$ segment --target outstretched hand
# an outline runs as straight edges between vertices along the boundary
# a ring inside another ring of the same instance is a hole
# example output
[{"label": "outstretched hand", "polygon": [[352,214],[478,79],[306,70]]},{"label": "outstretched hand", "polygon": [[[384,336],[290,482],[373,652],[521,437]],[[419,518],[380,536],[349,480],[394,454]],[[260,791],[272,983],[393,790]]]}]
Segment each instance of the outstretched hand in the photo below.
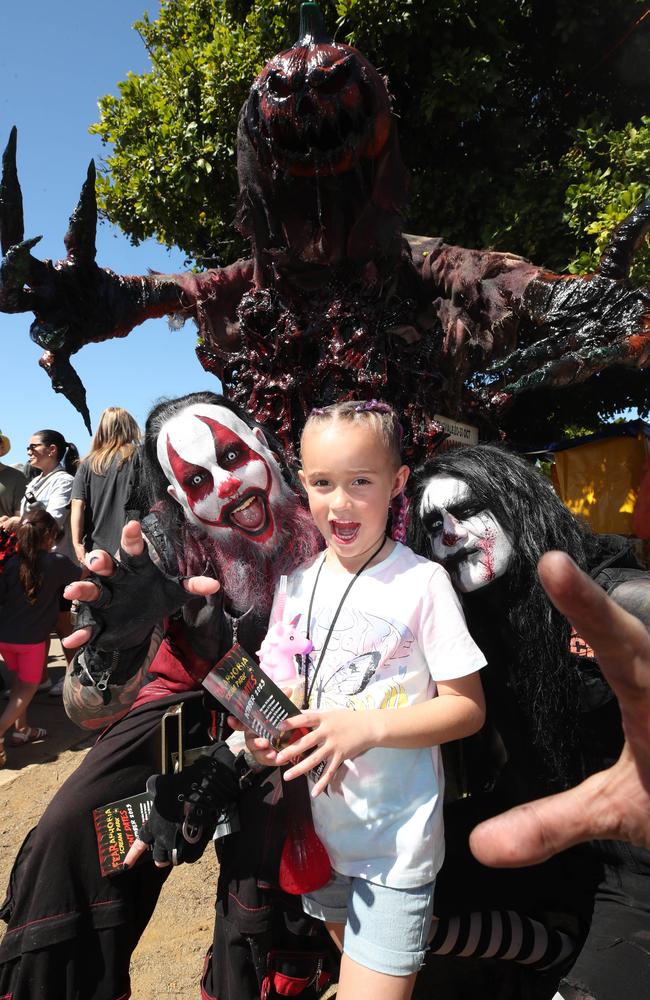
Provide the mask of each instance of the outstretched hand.
[{"label": "outstretched hand", "polygon": [[575,844],[592,839],[619,839],[650,849],[650,637],[642,622],[622,609],[564,553],[552,552],[543,556],[539,565],[540,579],[550,599],[594,650],[599,666],[617,697],[622,715],[626,743],[615,766],[590,777],[574,789],[520,806],[477,826],[470,836],[470,846],[475,857],[487,866],[514,867],[538,863]]},{"label": "outstretched hand", "polygon": [[[154,565],[147,554],[140,523],[134,520],[127,522],[122,531],[119,562],[104,550],[93,550],[85,556],[85,565],[97,579],[81,581],[68,585],[63,592],[67,599],[83,602],[94,623],[80,627],[62,641],[66,648],[76,649],[88,643],[97,633],[95,618],[105,618],[109,608],[117,605],[117,595],[122,592],[122,601],[130,602],[130,618],[137,626],[138,614],[143,604],[151,601],[151,594],[145,591],[154,583],[155,591],[165,604],[161,611],[168,614],[177,609],[191,596],[208,596],[217,592],[221,586],[218,581],[209,577],[191,577],[178,581],[168,577]],[[114,648],[121,648],[114,636],[112,640]]]}]

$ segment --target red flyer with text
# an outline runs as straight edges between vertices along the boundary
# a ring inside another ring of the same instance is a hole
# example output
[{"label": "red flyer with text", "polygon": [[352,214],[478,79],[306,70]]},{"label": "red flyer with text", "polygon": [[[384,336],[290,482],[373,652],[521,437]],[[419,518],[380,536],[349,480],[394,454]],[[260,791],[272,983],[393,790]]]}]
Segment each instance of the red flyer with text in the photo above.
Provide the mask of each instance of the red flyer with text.
[{"label": "red flyer with text", "polygon": [[299,710],[282,690],[263,671],[252,656],[240,644],[235,644],[204,678],[202,684],[232,715],[259,735],[278,745],[281,739],[286,739],[286,734],[280,733],[279,724],[287,718],[299,714]]},{"label": "red flyer with text", "polygon": [[97,840],[101,875],[112,875],[121,866],[127,853],[137,836],[139,830],[150,814],[152,803],[152,796],[146,791],[102,806],[93,810],[93,819]]}]

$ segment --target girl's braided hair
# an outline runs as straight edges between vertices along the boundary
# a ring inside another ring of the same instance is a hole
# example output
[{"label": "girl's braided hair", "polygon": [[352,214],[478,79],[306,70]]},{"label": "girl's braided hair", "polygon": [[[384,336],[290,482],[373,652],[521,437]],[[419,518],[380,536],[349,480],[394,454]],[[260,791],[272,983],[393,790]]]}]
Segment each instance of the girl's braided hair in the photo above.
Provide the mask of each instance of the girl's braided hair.
[{"label": "girl's braided hair", "polygon": [[[380,438],[392,460],[396,470],[402,463],[402,445],[404,432],[396,411],[386,402],[376,399],[364,400],[349,400],[329,405],[323,408],[312,408],[305,424],[301,437],[301,448],[304,437],[309,428],[322,422],[337,420],[355,423],[369,423]],[[404,492],[392,499],[390,507],[391,521],[390,533],[396,541],[405,542],[408,523],[409,502]]]}]

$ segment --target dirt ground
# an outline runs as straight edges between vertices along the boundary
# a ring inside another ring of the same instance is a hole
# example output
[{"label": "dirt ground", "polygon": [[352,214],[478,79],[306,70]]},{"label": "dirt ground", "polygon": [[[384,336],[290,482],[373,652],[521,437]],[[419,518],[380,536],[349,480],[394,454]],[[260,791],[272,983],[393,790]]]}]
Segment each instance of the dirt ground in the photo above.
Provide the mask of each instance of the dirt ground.
[{"label": "dirt ground", "polygon": [[[200,997],[199,981],[205,954],[212,940],[217,864],[213,852],[208,849],[202,860],[193,865],[183,865],[167,880],[154,916],[135,953],[132,965],[132,1000],[154,1000],[159,997],[187,1000]],[[13,859],[25,835],[38,820],[50,800],[65,779],[81,762],[93,740],[71,724],[65,715],[61,700],[44,693],[37,695],[29,714],[29,723],[47,728],[49,737],[42,742],[15,749],[8,747],[8,766],[0,772],[0,895],[4,893]],[[63,673],[63,661],[58,644],[53,642],[49,665],[50,676],[55,680]],[[0,922],[0,938],[6,926]]]}]

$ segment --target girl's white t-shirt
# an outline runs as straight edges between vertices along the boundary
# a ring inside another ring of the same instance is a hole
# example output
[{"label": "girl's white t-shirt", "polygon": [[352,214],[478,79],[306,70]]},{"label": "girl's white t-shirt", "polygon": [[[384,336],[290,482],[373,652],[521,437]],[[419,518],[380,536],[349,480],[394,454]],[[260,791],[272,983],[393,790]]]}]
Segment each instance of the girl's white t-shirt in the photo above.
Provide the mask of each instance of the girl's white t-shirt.
[{"label": "girl's white t-shirt", "polygon": [[[468,632],[459,601],[445,569],[397,543],[386,559],[359,575],[343,604],[329,642],[323,664],[319,663],[321,650],[338,604],[350,580],[350,574],[333,572],[324,564],[316,587],[309,633],[316,649],[311,655],[309,685],[314,677],[314,665],[318,665],[308,707],[323,710],[338,708],[397,710],[435,697],[437,681],[463,677],[482,668],[486,660]],[[442,800],[444,785],[439,747],[416,749],[374,748],[343,764],[326,791],[312,801],[315,827],[327,849],[335,871],[398,888],[418,887],[434,880],[444,858]],[[323,553],[289,576],[283,620],[288,622],[301,615],[297,628],[304,633],[311,596]]]}]

